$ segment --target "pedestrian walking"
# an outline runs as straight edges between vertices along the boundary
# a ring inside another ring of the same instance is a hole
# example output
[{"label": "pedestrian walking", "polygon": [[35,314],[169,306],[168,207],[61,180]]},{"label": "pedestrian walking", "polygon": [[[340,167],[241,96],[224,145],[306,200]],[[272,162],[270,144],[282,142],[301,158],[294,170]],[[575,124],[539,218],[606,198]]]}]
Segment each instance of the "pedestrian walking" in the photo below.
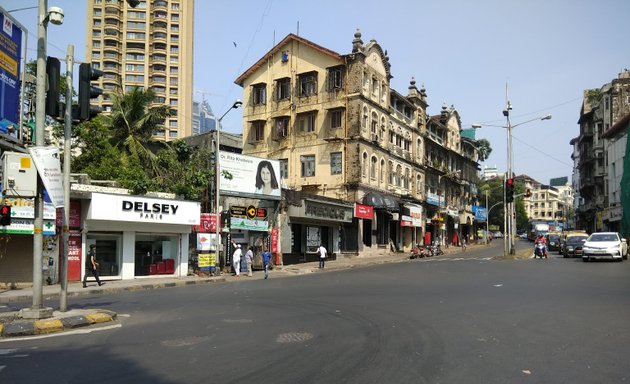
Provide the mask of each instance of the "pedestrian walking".
[{"label": "pedestrian walking", "polygon": [[240,244],[235,244],[235,250],[232,257],[232,263],[235,273],[235,277],[240,277],[240,269],[241,257],[242,253],[241,246]]},{"label": "pedestrian walking", "polygon": [[90,250],[87,255],[85,265],[85,274],[83,280],[83,288],[87,288],[87,281],[88,271],[91,272],[99,286],[103,285],[102,284],[99,278],[98,269],[99,264],[97,260],[96,253],[96,247],[95,243],[90,245]]},{"label": "pedestrian walking", "polygon": [[253,271],[252,267],[254,255],[253,254],[253,247],[251,246],[250,245],[245,255],[246,264],[247,272],[247,276],[252,277],[253,275]]},{"label": "pedestrian walking", "polygon": [[262,253],[262,258],[264,270],[265,277],[263,278],[267,279],[268,278],[270,265],[271,259],[271,252],[265,247]]},{"label": "pedestrian walking", "polygon": [[327,253],[327,251],[323,244],[322,243],[318,249],[319,255],[319,268],[324,268],[325,261]]}]

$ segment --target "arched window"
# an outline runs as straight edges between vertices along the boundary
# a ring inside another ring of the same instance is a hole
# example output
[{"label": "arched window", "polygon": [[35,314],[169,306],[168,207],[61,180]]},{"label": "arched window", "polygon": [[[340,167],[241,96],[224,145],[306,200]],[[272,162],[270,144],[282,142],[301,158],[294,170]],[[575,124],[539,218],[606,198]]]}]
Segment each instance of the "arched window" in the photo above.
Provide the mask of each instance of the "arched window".
[{"label": "arched window", "polygon": [[410,175],[410,170],[411,169],[407,168],[405,170],[405,175],[403,181],[403,186],[405,189],[409,189],[409,184],[411,176]]},{"label": "arched window", "polygon": [[423,191],[422,181],[422,177],[419,173],[416,177],[416,193],[417,195],[421,195]]},{"label": "arched window", "polygon": [[421,157],[423,153],[422,148],[422,141],[419,137],[417,140],[416,156],[419,157]]},{"label": "arched window", "polygon": [[363,129],[367,130],[368,126],[368,110],[365,106],[363,110],[363,114],[362,125]]},{"label": "arched window", "polygon": [[381,159],[380,168],[380,174],[379,185],[381,185],[385,183],[385,160],[383,159]]},{"label": "arched window", "polygon": [[384,117],[381,118],[380,131],[380,135],[381,135],[380,139],[384,142],[386,139],[386,121]]},{"label": "arched window", "polygon": [[377,156],[372,156],[371,160],[370,171],[370,177],[375,180],[377,177],[377,169],[378,161],[376,157]]},{"label": "arched window", "polygon": [[365,178],[367,177],[368,159],[368,157],[367,153],[364,152],[362,158],[362,177]]},{"label": "arched window", "polygon": [[401,186],[402,170],[402,169],[401,165],[397,165],[395,175],[395,183],[393,183],[397,186]]},{"label": "arched window", "polygon": [[377,129],[378,125],[378,115],[374,112],[373,111],[371,118],[371,131],[373,134],[377,134],[378,133]]},{"label": "arched window", "polygon": [[388,163],[388,168],[389,184],[394,184],[394,175],[393,164],[390,160]]}]

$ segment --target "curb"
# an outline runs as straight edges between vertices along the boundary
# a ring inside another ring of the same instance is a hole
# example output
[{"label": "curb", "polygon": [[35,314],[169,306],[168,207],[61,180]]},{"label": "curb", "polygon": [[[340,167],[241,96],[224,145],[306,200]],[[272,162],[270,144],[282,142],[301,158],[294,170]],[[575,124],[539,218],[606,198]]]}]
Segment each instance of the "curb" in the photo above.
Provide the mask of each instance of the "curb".
[{"label": "curb", "polygon": [[115,312],[107,310],[87,310],[85,315],[70,315],[66,317],[49,319],[29,320],[17,320],[12,322],[0,323],[0,338],[8,338],[28,336],[41,335],[59,332],[66,330],[97,324],[114,321],[118,318]]},{"label": "curb", "polygon": [[[112,286],[108,288],[93,288],[83,289],[79,291],[71,291],[67,292],[67,297],[75,297],[93,294],[110,294],[125,291],[137,291],[162,288],[211,283],[225,282],[227,281],[225,277],[219,277],[213,278],[176,282],[144,284],[124,287],[120,287]],[[4,297],[0,294],[0,304],[6,304],[27,301],[32,299],[32,293],[27,294],[10,296],[8,297]],[[59,298],[61,292],[43,294],[43,300],[53,300]]]}]

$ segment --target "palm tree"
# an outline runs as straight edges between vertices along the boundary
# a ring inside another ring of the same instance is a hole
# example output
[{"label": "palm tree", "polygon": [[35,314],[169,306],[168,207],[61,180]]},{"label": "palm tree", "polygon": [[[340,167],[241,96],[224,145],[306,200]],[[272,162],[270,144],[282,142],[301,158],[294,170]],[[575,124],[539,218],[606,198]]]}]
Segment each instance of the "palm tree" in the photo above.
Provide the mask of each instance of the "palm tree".
[{"label": "palm tree", "polygon": [[483,162],[484,161],[488,158],[492,151],[492,149],[488,140],[484,139],[479,139],[481,140],[478,140],[479,147],[478,148],[478,153],[479,161]]},{"label": "palm tree", "polygon": [[155,175],[159,174],[159,167],[154,153],[151,149],[163,143],[152,138],[163,127],[166,117],[170,116],[170,108],[166,105],[151,106],[155,99],[155,93],[151,90],[146,90],[136,87],[127,93],[123,94],[113,94],[113,103],[112,112],[108,119],[108,124],[112,128],[113,136],[111,140],[112,145],[119,149],[126,156],[128,161],[138,161],[150,174]]}]

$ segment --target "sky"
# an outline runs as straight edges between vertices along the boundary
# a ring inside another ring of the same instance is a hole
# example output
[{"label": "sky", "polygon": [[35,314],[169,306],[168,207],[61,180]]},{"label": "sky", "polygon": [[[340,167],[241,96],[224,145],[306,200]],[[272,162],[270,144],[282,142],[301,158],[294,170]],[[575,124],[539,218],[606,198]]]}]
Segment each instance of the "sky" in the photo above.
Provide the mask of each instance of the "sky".
[{"label": "sky", "polygon": [[[219,117],[226,112],[244,91],[233,81],[287,35],[293,33],[340,54],[350,54],[355,31],[359,28],[364,44],[374,38],[389,55],[392,76],[391,87],[405,96],[412,77],[427,90],[430,116],[439,114],[443,105],[454,106],[461,118],[463,129],[479,123],[499,126],[476,129],[476,138],[489,140],[493,153],[480,167],[497,167],[500,173],[507,171],[507,122],[502,112],[506,106],[506,93],[512,107],[510,118],[513,129],[513,170],[516,175],[525,174],[547,185],[552,177],[572,177],[571,139],[579,135],[578,119],[584,90],[599,87],[613,80],[625,68],[630,68],[630,53],[626,18],[630,15],[630,0],[601,0],[597,2],[582,0],[389,0],[358,0],[302,2],[287,0],[251,0],[231,1],[197,0],[195,4],[194,37],[194,99],[200,101],[204,98]],[[62,7],[65,12],[64,25],[48,27],[48,55],[64,58],[68,44],[74,44],[76,61],[85,61],[86,31],[86,2],[79,0],[49,0],[48,5]],[[13,16],[29,30],[28,58],[36,58],[37,9],[12,12]],[[241,110],[231,110],[222,121],[224,131],[242,133]],[[38,5],[36,0],[2,0],[2,7],[8,10]],[[551,120],[540,121],[535,118],[553,115]]]}]

